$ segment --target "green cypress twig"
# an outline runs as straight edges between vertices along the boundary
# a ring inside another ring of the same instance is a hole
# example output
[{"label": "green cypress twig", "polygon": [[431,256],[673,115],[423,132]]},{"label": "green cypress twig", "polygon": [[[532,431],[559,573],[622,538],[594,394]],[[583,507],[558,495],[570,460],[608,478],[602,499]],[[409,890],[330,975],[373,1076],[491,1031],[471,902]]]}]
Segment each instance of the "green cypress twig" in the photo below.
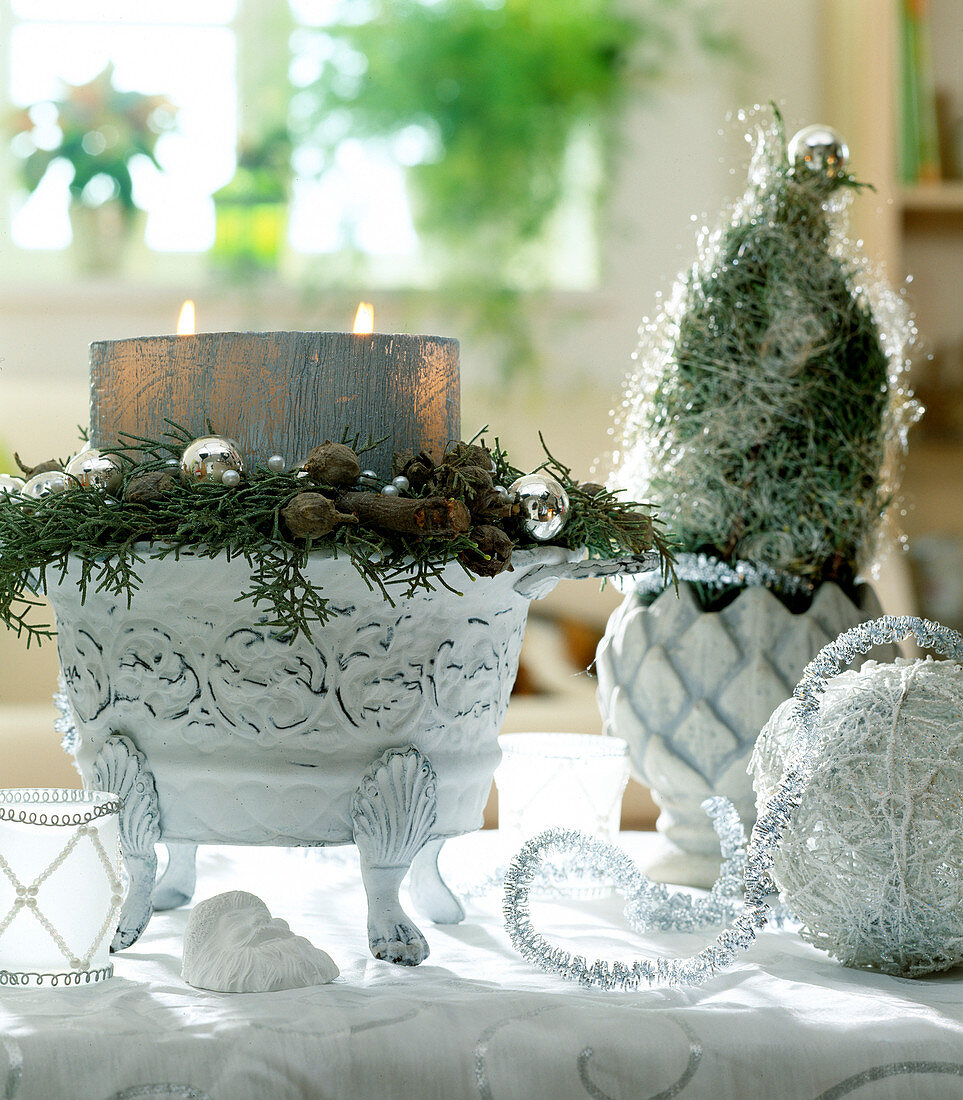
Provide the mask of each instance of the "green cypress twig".
[{"label": "green cypress twig", "polygon": [[[324,623],[335,611],[328,597],[312,585],[305,572],[311,551],[320,549],[347,556],[368,587],[390,603],[439,587],[457,591],[443,574],[446,566],[478,548],[469,531],[446,536],[417,536],[364,528],[359,524],[342,524],[322,539],[293,539],[281,518],[282,509],[305,488],[294,470],[277,474],[258,468],[233,489],[216,483],[185,484],[176,479],[150,502],[118,500],[99,491],[74,487],[39,500],[0,497],[0,620],[30,643],[52,636],[52,627],[29,618],[37,602],[26,593],[45,590],[48,583],[64,583],[71,560],[81,563],[76,578],[82,603],[92,590],[125,598],[128,606],[142,582],[137,568],[149,559],[178,558],[184,550],[203,557],[243,558],[251,568],[250,584],[236,599],[249,603],[285,641],[311,633],[312,626]],[[596,497],[580,489],[565,466],[549,455],[545,464],[561,479],[572,499],[571,513],[561,541],[564,546],[585,545],[593,555],[643,552],[655,547],[669,568],[671,552],[648,513],[606,491]],[[184,427],[169,421],[168,443],[127,434],[111,452],[118,458],[124,474],[120,497],[133,479],[169,466],[191,434]],[[491,453],[497,482],[508,485],[520,475],[497,442]],[[537,545],[510,516],[502,525],[517,546]]]}]

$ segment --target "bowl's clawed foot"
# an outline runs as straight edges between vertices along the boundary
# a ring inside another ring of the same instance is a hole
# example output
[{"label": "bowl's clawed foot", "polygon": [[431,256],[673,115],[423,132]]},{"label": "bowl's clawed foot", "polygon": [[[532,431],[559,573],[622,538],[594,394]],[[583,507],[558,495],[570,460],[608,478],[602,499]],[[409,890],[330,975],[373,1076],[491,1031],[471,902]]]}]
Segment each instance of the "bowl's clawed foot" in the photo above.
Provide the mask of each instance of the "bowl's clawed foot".
[{"label": "bowl's clawed foot", "polygon": [[429,954],[428,942],[400,906],[398,890],[416,855],[428,842],[436,817],[436,776],[428,759],[412,745],[386,751],[365,770],[352,802],[352,826],[368,903],[368,933],[371,952],[374,956],[397,964],[413,966],[420,964]]},{"label": "bowl's clawed foot", "polygon": [[429,947],[427,941],[418,928],[400,909],[396,914],[385,914],[386,919],[373,923],[369,923],[368,930],[369,943],[372,954],[377,958],[400,965],[417,966],[429,956]]}]

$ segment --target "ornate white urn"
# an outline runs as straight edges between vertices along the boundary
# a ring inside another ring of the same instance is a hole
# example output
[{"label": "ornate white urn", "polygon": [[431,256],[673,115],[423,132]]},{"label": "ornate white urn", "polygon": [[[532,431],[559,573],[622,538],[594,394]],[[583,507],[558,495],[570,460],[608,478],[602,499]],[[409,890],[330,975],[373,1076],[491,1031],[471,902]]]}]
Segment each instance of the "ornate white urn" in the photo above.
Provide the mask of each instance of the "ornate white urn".
[{"label": "ornate white urn", "polygon": [[[425,938],[398,902],[398,888],[410,868],[411,897],[420,911],[437,924],[459,922],[464,910],[439,877],[436,858],[445,838],[478,829],[500,752],[497,739],[514,682],[529,602],[549,592],[560,578],[643,571],[656,566],[656,555],[613,561],[575,561],[573,552],[547,548],[514,555],[514,571],[475,580],[457,565],[449,566],[444,580],[463,595],[441,588],[389,603],[368,588],[347,557],[313,554],[308,575],[331,599],[337,613],[308,640],[299,635],[292,645],[278,639],[247,601],[236,601],[251,579],[247,563],[181,553],[180,559],[148,559],[136,567],[142,583],[132,600],[91,589],[81,604],[78,561],[47,592],[56,612],[68,742],[87,787],[117,792],[125,801],[121,834],[132,885],[113,946],[126,948],[138,938],[153,910],[185,903],[192,895],[196,844],[319,845],[357,843],[369,905],[368,934],[375,956],[414,966],[429,953]],[[169,867],[154,891],[158,841],[170,848]]]},{"label": "ornate white urn", "polygon": [[[820,585],[808,609],[794,614],[767,587],[749,586],[721,611],[704,612],[689,582],[681,581],[677,592],[669,587],[649,603],[631,583],[625,600],[611,615],[597,653],[598,701],[606,731],[628,741],[633,774],[650,789],[661,812],[655,826],[669,840],[665,854],[645,870],[655,879],[707,888],[715,883],[721,862],[718,837],[701,805],[705,799],[722,794],[732,802],[747,829],[755,819],[755,797],[748,768],[757,736],[777,706],[789,696],[805,667],[819,650],[843,631],[879,614],[879,603],[869,585],[859,586],[856,604],[833,582]],[[892,647],[879,647],[874,654],[884,661],[896,655]]]},{"label": "ornate white urn", "polygon": [[[499,752],[497,738],[514,681],[529,603],[564,578],[628,574],[658,567],[657,553],[621,560],[579,561],[581,554],[556,547],[514,553],[513,569],[490,578],[473,576],[454,561],[444,569],[443,584],[390,602],[368,586],[346,553],[312,552],[303,576],[328,599],[332,618],[289,643],[270,625],[272,614],[239,597],[252,588],[251,568],[242,556],[205,557],[181,545],[178,559],[154,557],[144,544],[135,571],[141,582],[130,600],[90,583],[82,600],[83,563],[72,559],[61,576],[49,570],[47,594],[56,612],[67,740],[87,787],[113,791],[124,799],[120,836],[132,882],[113,946],[126,948],[138,938],[155,908],[169,908],[191,900],[197,844],[318,845],[357,843],[369,905],[368,938],[375,956],[414,966],[427,956],[427,942],[399,903],[398,888],[408,871],[414,904],[434,922],[458,922],[464,910],[437,873],[437,854],[446,838],[479,828]],[[159,441],[172,423],[201,436],[210,421],[226,434],[250,471],[259,463],[296,469],[318,442],[356,436],[376,440],[363,453],[375,480],[388,481],[396,452],[427,453],[440,462],[450,442],[460,438],[458,344],[432,335],[271,332],[149,337],[92,344],[90,443],[108,449],[122,438]],[[155,889],[157,841],[169,847],[169,864]]]}]

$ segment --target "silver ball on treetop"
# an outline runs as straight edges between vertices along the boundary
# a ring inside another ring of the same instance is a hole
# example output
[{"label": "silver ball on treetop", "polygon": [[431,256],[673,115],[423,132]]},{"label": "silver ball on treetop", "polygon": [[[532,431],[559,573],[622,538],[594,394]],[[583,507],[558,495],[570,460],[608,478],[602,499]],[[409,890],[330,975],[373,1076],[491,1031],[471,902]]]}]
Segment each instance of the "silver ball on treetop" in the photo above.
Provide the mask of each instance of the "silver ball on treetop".
[{"label": "silver ball on treetop", "polygon": [[849,161],[849,149],[844,139],[832,128],[823,124],[814,124],[799,130],[791,139],[788,146],[788,156],[791,165],[799,171],[804,170],[822,174],[831,179],[837,178],[846,171]]},{"label": "silver ball on treetop", "polygon": [[90,447],[83,450],[68,462],[64,471],[76,484],[85,489],[93,489],[116,494],[122,484],[122,475],[119,463],[110,455],[104,454],[98,449]]},{"label": "silver ball on treetop", "polygon": [[221,482],[226,471],[233,471],[239,474],[243,472],[243,462],[236,445],[230,440],[215,436],[206,436],[194,440],[185,447],[180,462],[181,478],[190,483],[212,482],[217,483]]},{"label": "silver ball on treetop", "polygon": [[53,494],[62,492],[69,486],[63,472],[58,470],[49,470],[34,475],[26,481],[21,492],[22,496],[29,499],[42,499]]},{"label": "silver ball on treetop", "polygon": [[513,494],[520,508],[522,526],[528,534],[538,541],[546,541],[557,535],[562,529],[566,521],[569,509],[569,499],[561,483],[553,477],[544,473],[536,473],[519,477],[509,488],[509,493]]},{"label": "silver ball on treetop", "polygon": [[25,483],[23,479],[4,474],[0,474],[0,497],[7,496],[5,497],[15,498],[21,495]]}]

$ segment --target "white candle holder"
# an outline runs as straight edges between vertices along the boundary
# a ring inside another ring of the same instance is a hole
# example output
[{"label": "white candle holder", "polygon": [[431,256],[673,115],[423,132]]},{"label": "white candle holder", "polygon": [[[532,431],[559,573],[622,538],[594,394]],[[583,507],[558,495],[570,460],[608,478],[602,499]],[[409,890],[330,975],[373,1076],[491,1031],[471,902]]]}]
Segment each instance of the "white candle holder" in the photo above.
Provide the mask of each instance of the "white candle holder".
[{"label": "white candle holder", "polygon": [[115,795],[100,791],[25,788],[0,790],[0,986],[48,986],[92,984],[114,974],[108,951],[124,900],[125,877],[120,846],[119,814],[123,802]]},{"label": "white candle holder", "polygon": [[[530,839],[550,827],[566,827],[610,843],[618,839],[621,805],[629,774],[628,744],[620,738],[574,733],[520,733],[499,737],[503,755],[494,777],[499,799],[499,832],[507,848],[514,852]],[[575,865],[559,865],[550,869],[544,892],[583,897],[603,895],[611,890],[588,871]]]}]

